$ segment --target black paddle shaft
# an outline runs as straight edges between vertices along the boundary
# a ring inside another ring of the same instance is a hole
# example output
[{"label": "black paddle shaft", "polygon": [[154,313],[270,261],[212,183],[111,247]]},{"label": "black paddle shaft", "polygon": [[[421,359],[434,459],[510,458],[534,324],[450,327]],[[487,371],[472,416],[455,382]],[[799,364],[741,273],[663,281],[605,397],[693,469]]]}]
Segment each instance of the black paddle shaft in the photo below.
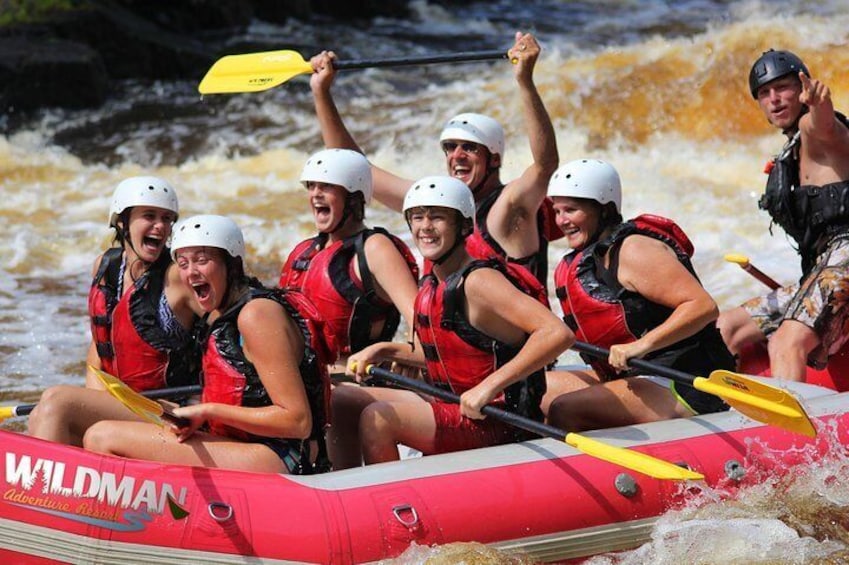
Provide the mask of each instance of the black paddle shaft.
[{"label": "black paddle shaft", "polygon": [[[648,371],[656,375],[664,377],[690,385],[694,383],[696,377],[687,373],[648,361],[636,358],[628,359],[628,364],[633,367],[642,370]],[[607,359],[610,353],[607,349],[577,340],[572,347],[574,350],[602,359]]]},{"label": "black paddle shaft", "polygon": [[[154,389],[142,392],[142,395],[149,398],[176,398],[201,393],[201,385],[186,385],[188,386],[175,387],[160,389]],[[14,416],[28,416],[35,408],[37,404],[30,404],[17,406],[14,412]]]},{"label": "black paddle shaft", "polygon": [[[372,365],[367,371],[369,375],[390,382],[408,389],[428,395],[450,403],[459,404],[460,396],[452,392],[432,385],[426,382],[395,373]],[[488,404],[481,409],[481,413],[529,432],[563,441],[566,436],[566,432],[555,427],[527,418],[518,415],[514,413]]]},{"label": "black paddle shaft", "polygon": [[489,50],[485,51],[462,52],[450,54],[382,59],[342,61],[336,61],[332,64],[337,70],[383,67],[405,66],[426,64],[460,62],[503,59],[509,58],[505,50]]}]

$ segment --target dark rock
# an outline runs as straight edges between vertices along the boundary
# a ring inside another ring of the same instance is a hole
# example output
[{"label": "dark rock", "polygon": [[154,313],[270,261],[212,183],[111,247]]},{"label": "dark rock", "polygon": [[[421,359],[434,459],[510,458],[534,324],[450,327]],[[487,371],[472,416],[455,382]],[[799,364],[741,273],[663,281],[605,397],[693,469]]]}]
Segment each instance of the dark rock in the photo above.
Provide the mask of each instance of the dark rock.
[{"label": "dark rock", "polygon": [[108,90],[108,85],[104,63],[98,52],[86,45],[69,41],[45,38],[8,37],[0,39],[0,112],[26,111],[45,106],[58,106],[72,108],[94,107],[105,101]]}]

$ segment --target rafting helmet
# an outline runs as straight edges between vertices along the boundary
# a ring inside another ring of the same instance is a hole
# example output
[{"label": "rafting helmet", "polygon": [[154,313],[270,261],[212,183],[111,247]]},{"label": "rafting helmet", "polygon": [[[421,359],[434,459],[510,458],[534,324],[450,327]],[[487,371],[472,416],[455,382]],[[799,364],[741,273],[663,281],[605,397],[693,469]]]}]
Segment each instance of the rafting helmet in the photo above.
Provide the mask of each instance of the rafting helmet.
[{"label": "rafting helmet", "polygon": [[753,98],[757,100],[757,92],[760,87],[774,80],[789,74],[797,75],[801,71],[810,78],[810,73],[801,59],[796,55],[789,51],[769,49],[763,53],[753,65],[749,74],[749,87]]},{"label": "rafting helmet", "polygon": [[129,208],[137,206],[147,206],[165,209],[178,215],[178,201],[176,192],[167,181],[158,177],[150,176],[134,176],[120,182],[114,191],[110,207],[109,222],[109,227],[117,227],[118,218],[123,211]]},{"label": "rafting helmet", "polygon": [[618,173],[613,166],[606,162],[596,159],[579,159],[567,163],[561,166],[553,173],[548,186],[548,197],[554,197],[559,196],[590,199],[598,202],[603,205],[613,201],[617,212],[621,212],[621,181]]},{"label": "rafting helmet", "polygon": [[359,152],[347,149],[325,149],[310,156],[306,162],[299,180],[305,185],[309,182],[320,182],[344,187],[349,193],[362,192],[365,204],[370,202],[373,190],[371,168],[365,156]]},{"label": "rafting helmet", "polygon": [[180,249],[191,247],[212,247],[225,250],[232,258],[245,258],[245,245],[242,232],[235,222],[228,217],[217,215],[197,215],[179,222],[174,228],[172,238],[171,250],[172,258],[176,259],[176,252]]},{"label": "rafting helmet", "polygon": [[498,154],[503,158],[505,146],[505,139],[503,127],[494,119],[484,115],[475,113],[462,113],[451,118],[445,125],[440,135],[439,141],[452,140],[470,141],[485,146],[491,154]]},{"label": "rafting helmet", "polygon": [[403,212],[406,218],[408,210],[413,208],[431,206],[451,208],[459,211],[463,218],[473,220],[475,212],[475,205],[472,193],[466,184],[456,178],[447,176],[429,176],[414,182],[406,193],[403,204]]}]

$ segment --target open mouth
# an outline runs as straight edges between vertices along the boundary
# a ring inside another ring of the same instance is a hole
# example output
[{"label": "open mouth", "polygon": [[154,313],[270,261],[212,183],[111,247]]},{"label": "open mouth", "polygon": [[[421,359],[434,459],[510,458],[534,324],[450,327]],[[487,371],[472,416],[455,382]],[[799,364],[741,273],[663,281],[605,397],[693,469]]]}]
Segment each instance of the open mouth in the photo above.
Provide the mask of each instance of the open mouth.
[{"label": "open mouth", "polygon": [[211,288],[208,283],[200,283],[192,285],[192,287],[199,301],[202,301],[210,296]]}]

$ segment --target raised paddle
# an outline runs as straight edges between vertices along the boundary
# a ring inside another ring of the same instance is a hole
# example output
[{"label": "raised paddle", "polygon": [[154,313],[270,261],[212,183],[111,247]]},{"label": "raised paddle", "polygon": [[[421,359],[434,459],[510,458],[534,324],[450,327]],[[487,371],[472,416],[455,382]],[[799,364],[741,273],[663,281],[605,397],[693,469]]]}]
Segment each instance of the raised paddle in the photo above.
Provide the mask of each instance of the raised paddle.
[{"label": "raised paddle", "polygon": [[[201,393],[201,385],[189,385],[185,386],[148,390],[140,393],[147,398],[160,398],[164,399],[179,398],[184,396],[188,396]],[[28,416],[35,408],[37,404],[23,404],[25,405],[7,406],[0,407],[0,422],[13,417]]]},{"label": "raised paddle", "polygon": [[[635,358],[628,360],[628,364],[635,368],[693,386],[697,390],[718,396],[735,409],[754,420],[773,425],[811,437],[816,437],[817,432],[804,409],[796,399],[788,391],[759,382],[744,375],[725,370],[713,370],[708,378],[696,376],[645,360]],[[577,340],[571,348],[595,357],[606,359],[609,355],[609,350]]]},{"label": "raised paddle", "polygon": [[742,269],[773,290],[780,288],[781,285],[771,277],[761,271],[750,263],[749,258],[743,255],[737,254],[726,254],[724,258],[729,262],[738,264]]},{"label": "raised paddle", "polygon": [[[280,50],[245,54],[223,56],[212,65],[200,83],[198,89],[201,94],[252,92],[263,91],[279,85],[298,75],[313,73],[312,66],[298,52],[290,50]],[[503,59],[509,58],[507,52],[502,50],[488,50],[439,55],[363,60],[335,61],[334,66],[337,70],[419,65],[426,64],[462,62]]]},{"label": "raised paddle", "polygon": [[[569,433],[557,428],[491,405],[482,407],[481,413],[527,431],[564,442],[585,454],[647,475],[659,479],[684,480],[697,480],[704,479],[703,475],[675,464],[635,451],[610,445],[575,433]],[[422,381],[369,365],[366,371],[369,375],[450,403],[459,403],[460,397],[454,393],[434,386]]]},{"label": "raised paddle", "polygon": [[89,369],[95,373],[104,385],[108,392],[133,412],[149,422],[162,426],[167,422],[175,424],[181,427],[186,426],[191,422],[187,419],[174,415],[169,408],[133,390],[115,376],[89,365]]}]

